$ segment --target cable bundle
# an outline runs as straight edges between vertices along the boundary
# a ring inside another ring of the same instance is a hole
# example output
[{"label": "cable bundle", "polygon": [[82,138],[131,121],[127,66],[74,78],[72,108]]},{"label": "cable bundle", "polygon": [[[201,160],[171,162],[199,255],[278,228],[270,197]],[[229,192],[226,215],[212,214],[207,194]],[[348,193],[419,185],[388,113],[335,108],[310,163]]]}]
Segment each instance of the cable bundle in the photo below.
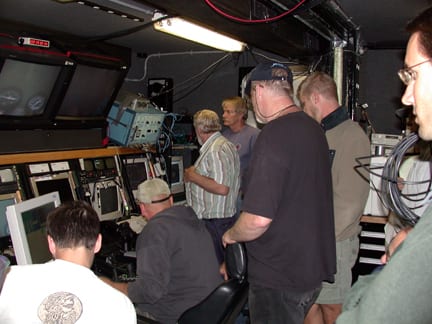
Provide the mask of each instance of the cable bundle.
[{"label": "cable bundle", "polygon": [[385,164],[383,169],[382,176],[381,197],[383,204],[397,215],[401,221],[410,225],[414,226],[420,218],[410,207],[408,207],[402,198],[402,194],[398,186],[398,175],[400,166],[406,153],[419,139],[417,133],[412,133],[404,138],[394,147]]}]

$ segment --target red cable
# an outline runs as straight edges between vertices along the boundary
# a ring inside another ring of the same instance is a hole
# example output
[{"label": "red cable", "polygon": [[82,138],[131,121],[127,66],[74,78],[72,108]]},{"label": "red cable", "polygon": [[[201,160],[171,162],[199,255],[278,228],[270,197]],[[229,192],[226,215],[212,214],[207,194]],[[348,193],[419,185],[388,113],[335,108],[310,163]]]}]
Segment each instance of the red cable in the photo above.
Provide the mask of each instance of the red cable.
[{"label": "red cable", "polygon": [[224,12],[220,9],[215,6],[211,1],[212,0],[205,0],[206,4],[208,5],[215,11],[221,15],[227,18],[238,22],[247,23],[258,23],[271,22],[279,19],[289,14],[295,10],[305,2],[307,0],[302,0],[292,8],[281,14],[277,16],[271,18],[265,19],[256,19],[258,20],[245,19],[233,16],[228,14]]}]

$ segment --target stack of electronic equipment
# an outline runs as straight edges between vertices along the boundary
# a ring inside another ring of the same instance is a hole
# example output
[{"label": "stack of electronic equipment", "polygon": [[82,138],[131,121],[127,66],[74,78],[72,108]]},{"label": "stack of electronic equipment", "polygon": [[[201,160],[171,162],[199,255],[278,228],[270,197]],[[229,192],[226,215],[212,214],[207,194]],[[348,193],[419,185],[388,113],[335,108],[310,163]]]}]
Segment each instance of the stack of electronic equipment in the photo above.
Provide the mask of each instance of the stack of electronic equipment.
[{"label": "stack of electronic equipment", "polygon": [[155,145],[159,139],[164,120],[166,113],[158,108],[147,99],[138,95],[129,93],[122,96],[120,94],[112,106],[107,118],[108,122],[108,136],[113,143],[125,146],[139,147],[146,145]]}]

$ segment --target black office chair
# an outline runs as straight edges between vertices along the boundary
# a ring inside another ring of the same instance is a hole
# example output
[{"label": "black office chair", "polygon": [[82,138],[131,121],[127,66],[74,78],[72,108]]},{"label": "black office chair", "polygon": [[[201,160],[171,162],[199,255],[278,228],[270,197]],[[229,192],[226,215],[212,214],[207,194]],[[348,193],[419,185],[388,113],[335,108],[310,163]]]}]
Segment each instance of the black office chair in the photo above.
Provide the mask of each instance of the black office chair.
[{"label": "black office chair", "polygon": [[234,323],[246,304],[248,293],[248,289],[249,285],[246,277],[247,259],[244,244],[240,243],[236,243],[227,246],[225,253],[225,259],[227,272],[229,279],[221,284],[200,303],[185,311],[178,320],[178,324],[195,324],[199,323],[214,324],[229,324]]}]

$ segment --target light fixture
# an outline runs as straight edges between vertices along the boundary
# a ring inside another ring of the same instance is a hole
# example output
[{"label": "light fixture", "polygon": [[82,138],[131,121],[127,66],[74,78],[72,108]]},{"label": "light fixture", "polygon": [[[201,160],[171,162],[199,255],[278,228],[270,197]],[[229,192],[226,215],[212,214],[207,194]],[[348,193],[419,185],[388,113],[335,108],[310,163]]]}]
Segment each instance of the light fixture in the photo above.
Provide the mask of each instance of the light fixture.
[{"label": "light fixture", "polygon": [[239,52],[245,50],[246,44],[211,30],[192,23],[178,17],[162,19],[163,20],[158,20],[161,16],[162,17],[160,13],[155,13],[153,20],[157,20],[154,23],[154,28],[159,31],[163,32],[183,38],[228,52]]}]

